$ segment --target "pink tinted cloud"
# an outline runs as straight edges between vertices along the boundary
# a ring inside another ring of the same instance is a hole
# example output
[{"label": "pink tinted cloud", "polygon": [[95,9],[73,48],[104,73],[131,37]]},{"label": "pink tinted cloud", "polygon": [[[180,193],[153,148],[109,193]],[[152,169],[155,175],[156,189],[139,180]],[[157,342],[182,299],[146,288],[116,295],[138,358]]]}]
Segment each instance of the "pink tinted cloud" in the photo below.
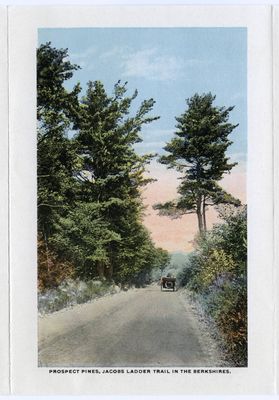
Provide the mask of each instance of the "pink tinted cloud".
[{"label": "pink tinted cloud", "polygon": [[[153,239],[156,245],[172,252],[177,251],[190,252],[193,248],[193,240],[198,230],[197,219],[195,214],[184,215],[182,218],[174,219],[158,215],[158,211],[152,209],[152,205],[158,203],[174,199],[177,197],[177,187],[180,182],[178,178],[179,174],[175,171],[166,169],[163,165],[153,163],[149,168],[151,177],[156,177],[157,181],[147,185],[143,192],[143,198],[146,209],[144,219],[144,224],[150,232]],[[239,167],[235,167],[234,172],[225,176],[221,183],[224,189],[239,199],[244,203],[246,202],[246,173]],[[218,222],[218,217],[215,210],[212,208],[208,210],[207,217],[208,227],[210,228],[214,223]]]}]

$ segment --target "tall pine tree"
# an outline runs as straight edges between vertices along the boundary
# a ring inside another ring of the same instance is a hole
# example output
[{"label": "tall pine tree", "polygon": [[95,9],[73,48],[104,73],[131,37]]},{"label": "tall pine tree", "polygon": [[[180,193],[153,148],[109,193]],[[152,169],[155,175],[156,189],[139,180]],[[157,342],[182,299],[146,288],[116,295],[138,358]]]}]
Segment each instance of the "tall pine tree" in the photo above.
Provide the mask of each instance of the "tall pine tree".
[{"label": "tall pine tree", "polygon": [[229,135],[239,125],[234,125],[228,122],[230,113],[234,107],[218,107],[214,105],[215,96],[210,93],[202,95],[196,94],[187,101],[187,110],[180,116],[176,118],[177,122],[175,136],[164,148],[169,154],[162,156],[159,161],[164,164],[169,168],[174,168],[182,174],[181,183],[178,189],[179,197],[177,200],[155,205],[154,208],[159,210],[161,215],[168,215],[176,217],[186,214],[193,213],[197,215],[199,231],[202,232],[206,230],[206,211],[209,206],[213,206],[219,204],[229,203],[237,205],[241,203],[231,195],[223,190],[218,183],[222,178],[224,174],[229,173],[237,163],[231,163],[226,153],[227,149],[232,143],[229,139]]},{"label": "tall pine tree", "polygon": [[89,82],[86,94],[81,102],[81,117],[79,125],[79,132],[76,138],[78,143],[80,156],[83,160],[83,167],[79,174],[79,179],[82,184],[81,201],[98,203],[101,222],[109,227],[112,238],[118,238],[105,243],[99,258],[94,260],[96,268],[102,276],[112,277],[122,280],[135,275],[140,268],[145,268],[144,259],[149,260],[146,249],[154,248],[150,238],[142,225],[141,219],[143,211],[140,188],[151,180],[144,177],[145,166],[151,159],[152,155],[139,156],[134,149],[134,144],[141,141],[140,134],[143,125],[151,122],[159,118],[149,115],[155,103],[153,99],[143,101],[135,115],[130,116],[130,105],[137,95],[137,91],[130,97],[126,95],[126,84],[117,83],[111,96],[107,94],[101,81]]},{"label": "tall pine tree", "polygon": [[40,46],[37,51],[37,119],[38,123],[37,148],[38,200],[38,220],[39,232],[43,234],[45,241],[52,234],[55,222],[73,202],[75,194],[75,182],[73,178],[74,172],[80,167],[74,143],[69,139],[67,133],[77,123],[79,112],[79,106],[78,95],[81,89],[77,83],[71,91],[66,90],[64,86],[65,82],[70,79],[79,67],[67,60],[68,54],[67,49],[57,49],[52,47],[49,42]]}]

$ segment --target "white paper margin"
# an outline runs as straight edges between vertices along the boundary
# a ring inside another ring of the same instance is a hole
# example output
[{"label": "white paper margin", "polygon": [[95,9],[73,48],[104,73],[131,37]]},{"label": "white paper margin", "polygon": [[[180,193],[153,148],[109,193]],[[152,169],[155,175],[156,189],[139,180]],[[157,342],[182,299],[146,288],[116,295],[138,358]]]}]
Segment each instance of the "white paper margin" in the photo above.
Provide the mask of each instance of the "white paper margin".
[{"label": "white paper margin", "polygon": [[0,7],[0,125],[1,129],[0,132],[1,141],[0,152],[0,186],[1,190],[0,199],[0,322],[0,394],[5,394],[9,392],[9,273],[8,262],[9,258],[8,253],[8,189],[8,66],[7,43],[7,7]]},{"label": "white paper margin", "polygon": [[[11,277],[12,303],[12,394],[19,394],[162,394],[166,395],[183,394],[261,394],[274,393],[274,365],[273,361],[274,339],[273,306],[272,230],[273,226],[272,197],[273,182],[272,177],[272,68],[271,7],[263,6],[248,7],[244,6],[221,7],[209,6],[124,6],[100,7],[13,7],[9,10],[10,56],[10,109],[11,173]],[[248,183],[249,225],[248,230],[249,250],[248,254],[249,274],[248,292],[249,302],[249,368],[233,368],[231,375],[148,375],[144,376],[118,375],[62,376],[48,375],[48,368],[37,368],[36,231],[36,61],[37,29],[45,27],[140,27],[248,27],[248,127],[249,135],[248,158]]]},{"label": "white paper margin", "polygon": [[[279,241],[279,6],[273,7],[273,129],[274,141],[273,139],[274,155],[274,268],[274,282],[276,282],[276,295],[274,307],[274,315],[276,331],[276,338],[278,338],[279,329],[278,306],[279,308],[279,284],[278,286],[279,273],[278,269],[279,263],[279,249],[278,245]],[[279,358],[279,350],[278,339],[275,342],[275,354],[274,354],[276,370],[275,369],[276,383],[276,393],[278,393],[279,383],[279,372],[278,368]]]}]

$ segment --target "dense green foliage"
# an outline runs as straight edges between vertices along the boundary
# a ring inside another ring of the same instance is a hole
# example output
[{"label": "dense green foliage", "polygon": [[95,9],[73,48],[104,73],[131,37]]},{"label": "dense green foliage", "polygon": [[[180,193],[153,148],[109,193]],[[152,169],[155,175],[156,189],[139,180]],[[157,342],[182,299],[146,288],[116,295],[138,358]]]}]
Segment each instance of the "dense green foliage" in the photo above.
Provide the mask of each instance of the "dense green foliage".
[{"label": "dense green foliage", "polygon": [[223,190],[218,184],[224,174],[230,171],[237,163],[230,163],[226,153],[229,146],[232,142],[228,138],[229,134],[238,126],[228,123],[230,113],[234,107],[217,107],[213,105],[215,98],[210,92],[209,94],[201,95],[196,94],[191,98],[187,100],[187,109],[181,116],[176,118],[177,122],[175,136],[164,148],[169,154],[161,156],[160,162],[168,166],[168,168],[174,168],[182,173],[181,183],[178,189],[180,197],[176,200],[161,204],[157,204],[154,208],[159,210],[161,215],[167,215],[179,217],[184,214],[196,213],[200,232],[206,231],[206,210],[208,206],[214,206],[220,204],[235,204],[239,206],[240,202],[228,193]]},{"label": "dense green foliage", "polygon": [[[86,94],[80,99],[81,88],[78,83],[72,90],[66,90],[65,82],[73,77],[74,72],[79,68],[68,60],[68,52],[64,49],[55,49],[48,43],[39,47],[37,54],[37,67],[38,97],[37,101],[38,119],[38,215],[39,255],[39,280],[41,289],[59,284],[59,278],[53,280],[54,276],[64,279],[66,271],[78,278],[89,280],[97,276],[101,278],[123,283],[143,283],[152,268],[159,267],[158,260],[164,262],[165,252],[155,248],[148,232],[142,224],[143,208],[140,189],[151,180],[144,177],[145,166],[153,156],[149,154],[140,157],[134,150],[134,144],[141,141],[140,133],[142,126],[155,120],[159,117],[150,115],[154,104],[154,99],[144,100],[135,115],[131,115],[130,108],[133,101],[137,96],[137,91],[130,97],[126,95],[127,89],[126,84],[116,83],[112,95],[108,95],[102,83],[98,81],[90,81],[87,86]],[[65,273],[61,273],[62,266]]]},{"label": "dense green foliage", "polygon": [[39,47],[37,54],[37,108],[38,130],[37,140],[38,178],[38,223],[39,231],[46,242],[54,229],[54,224],[73,204],[75,193],[76,183],[72,177],[79,166],[75,143],[68,138],[67,132],[73,125],[77,118],[79,107],[78,95],[80,91],[79,85],[75,86],[72,91],[66,91],[63,84],[72,77],[74,72],[78,67],[64,60],[67,56],[67,51],[54,49],[48,43]]},{"label": "dense green foliage", "polygon": [[220,210],[220,216],[224,219],[223,223],[215,225],[212,230],[198,237],[195,250],[190,256],[180,277],[181,282],[200,299],[207,315],[211,316],[215,322],[222,336],[229,355],[237,366],[247,366],[247,360],[247,215],[245,206],[236,209],[232,206],[227,206]]}]

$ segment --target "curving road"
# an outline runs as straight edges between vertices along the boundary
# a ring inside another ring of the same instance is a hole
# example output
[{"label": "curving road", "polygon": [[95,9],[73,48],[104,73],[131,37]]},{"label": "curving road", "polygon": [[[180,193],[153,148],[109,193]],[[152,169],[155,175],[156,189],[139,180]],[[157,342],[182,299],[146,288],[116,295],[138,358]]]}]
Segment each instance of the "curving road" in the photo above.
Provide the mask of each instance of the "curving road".
[{"label": "curving road", "polygon": [[216,347],[205,331],[205,329],[196,318],[193,310],[182,295],[178,292],[167,291],[161,292],[156,284],[143,289],[137,289],[119,293],[112,296],[102,298],[94,302],[82,305],[47,316],[39,318],[39,366],[97,366],[101,367],[110,366],[144,367],[149,366],[162,366],[213,367],[221,365],[217,352]]}]

